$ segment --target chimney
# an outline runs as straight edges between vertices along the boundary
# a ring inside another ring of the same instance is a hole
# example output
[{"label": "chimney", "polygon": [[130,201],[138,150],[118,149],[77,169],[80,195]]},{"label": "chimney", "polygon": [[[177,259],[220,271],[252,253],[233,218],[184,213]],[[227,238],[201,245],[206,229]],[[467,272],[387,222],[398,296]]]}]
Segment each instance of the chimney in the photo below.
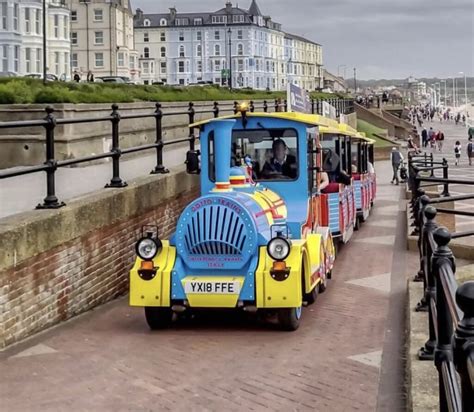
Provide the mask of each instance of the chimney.
[{"label": "chimney", "polygon": [[230,185],[230,171],[231,145],[232,129],[236,122],[233,118],[228,120],[216,120],[210,123],[213,131],[214,131],[215,151],[215,179],[216,181],[214,191],[226,191],[231,190]]},{"label": "chimney", "polygon": [[143,11],[139,8],[137,8],[136,11],[135,18],[137,21],[141,21],[143,18]]},{"label": "chimney", "polygon": [[170,19],[171,23],[175,23],[174,22],[176,18],[177,11],[176,7],[171,7],[173,8],[169,8],[170,14]]},{"label": "chimney", "polygon": [[232,4],[229,0],[228,3],[227,1],[225,5],[226,9],[226,13],[229,13],[229,15],[232,11]]}]

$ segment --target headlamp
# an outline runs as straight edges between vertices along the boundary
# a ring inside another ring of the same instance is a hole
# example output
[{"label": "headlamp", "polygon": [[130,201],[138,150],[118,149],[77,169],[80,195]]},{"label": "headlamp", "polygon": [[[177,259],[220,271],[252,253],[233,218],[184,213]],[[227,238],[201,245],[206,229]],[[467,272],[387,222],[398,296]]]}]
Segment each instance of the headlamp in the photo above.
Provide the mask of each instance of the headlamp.
[{"label": "headlamp", "polygon": [[144,260],[151,260],[160,252],[162,248],[162,244],[160,240],[149,237],[145,237],[141,239],[136,243],[136,252],[139,257]]},{"label": "headlamp", "polygon": [[267,251],[270,257],[275,260],[279,261],[283,261],[288,257],[290,253],[291,245],[289,240],[285,238],[277,236],[277,237],[271,239],[267,246]]}]

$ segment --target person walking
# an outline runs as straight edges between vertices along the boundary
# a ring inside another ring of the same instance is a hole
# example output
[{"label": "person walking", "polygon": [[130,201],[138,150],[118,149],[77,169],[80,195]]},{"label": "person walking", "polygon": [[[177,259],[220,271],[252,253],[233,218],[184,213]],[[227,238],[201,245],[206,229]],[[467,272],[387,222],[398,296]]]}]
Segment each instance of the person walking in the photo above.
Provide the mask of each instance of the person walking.
[{"label": "person walking", "polygon": [[422,147],[424,147],[424,149],[427,145],[428,137],[428,133],[425,127],[424,127],[421,133],[422,141]]},{"label": "person walking", "polygon": [[442,150],[443,145],[444,141],[444,134],[440,129],[437,134],[437,142],[439,151],[441,152]]},{"label": "person walking", "polygon": [[471,135],[468,140],[469,141],[467,147],[467,154],[470,167],[471,165],[472,167],[472,160],[474,157],[474,149],[473,138]]},{"label": "person walking", "polygon": [[398,168],[399,170],[400,165],[404,159],[404,158],[401,152],[395,147],[393,147],[390,156],[390,158],[393,170],[393,176],[390,184],[394,184],[399,185]]},{"label": "person walking", "polygon": [[433,144],[435,133],[432,127],[431,126],[428,132],[428,140],[427,145],[429,142],[431,149],[433,146]]},{"label": "person walking", "polygon": [[80,82],[80,76],[78,72],[75,72],[73,78],[74,81],[76,82]]},{"label": "person walking", "polygon": [[455,157],[455,165],[458,166],[459,164],[459,160],[461,156],[461,152],[462,148],[460,141],[456,141],[454,149]]}]

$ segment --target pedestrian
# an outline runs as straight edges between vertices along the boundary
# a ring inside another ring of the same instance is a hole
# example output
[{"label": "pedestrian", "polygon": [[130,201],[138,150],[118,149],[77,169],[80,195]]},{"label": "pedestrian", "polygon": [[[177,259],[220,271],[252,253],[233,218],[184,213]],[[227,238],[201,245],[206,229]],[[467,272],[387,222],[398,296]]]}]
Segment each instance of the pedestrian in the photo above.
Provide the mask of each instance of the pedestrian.
[{"label": "pedestrian", "polygon": [[390,157],[391,162],[393,170],[393,176],[390,184],[394,184],[399,185],[398,168],[399,170],[400,165],[404,159],[402,153],[395,147],[393,147],[392,150]]},{"label": "pedestrian", "polygon": [[444,135],[444,134],[440,129],[437,134],[437,142],[439,151],[441,152],[442,150],[443,145],[445,136]]},{"label": "pedestrian", "polygon": [[422,146],[425,148],[427,145],[428,137],[428,133],[425,127],[424,127],[421,133],[422,141]]},{"label": "pedestrian", "polygon": [[75,71],[73,78],[75,82],[80,82],[80,76],[77,71],[76,73]]},{"label": "pedestrian", "polygon": [[454,149],[455,157],[455,165],[458,166],[459,164],[459,160],[461,156],[461,152],[462,148],[460,141],[456,141]]},{"label": "pedestrian", "polygon": [[467,154],[470,167],[471,165],[472,167],[472,160],[474,157],[474,149],[473,138],[471,135],[468,140],[469,141],[467,147]]},{"label": "pedestrian", "polygon": [[427,144],[429,143],[431,147],[432,143],[434,134],[434,131],[432,127],[431,126],[428,132],[428,140]]},{"label": "pedestrian", "polygon": [[87,76],[87,82],[94,82],[94,76],[92,72],[92,71],[89,70]]},{"label": "pedestrian", "polygon": [[462,117],[462,121],[464,126],[466,125],[466,117],[463,113]]}]

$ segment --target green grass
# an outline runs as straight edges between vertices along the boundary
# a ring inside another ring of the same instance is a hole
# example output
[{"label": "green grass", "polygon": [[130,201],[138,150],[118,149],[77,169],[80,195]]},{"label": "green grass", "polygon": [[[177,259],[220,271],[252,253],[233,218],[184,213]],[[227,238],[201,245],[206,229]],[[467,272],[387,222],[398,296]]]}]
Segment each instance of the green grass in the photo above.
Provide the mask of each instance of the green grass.
[{"label": "green grass", "polygon": [[360,132],[364,132],[368,138],[374,139],[376,141],[375,146],[378,147],[383,147],[392,146],[393,144],[374,135],[379,134],[386,135],[386,130],[379,128],[368,122],[360,119],[357,119],[357,130]]},{"label": "green grass", "polygon": [[[286,99],[286,92],[273,92],[257,91],[249,89],[232,91],[215,85],[211,85],[203,87],[174,87],[170,86],[114,84],[94,83],[52,82],[45,85],[40,80],[24,78],[2,78],[0,82],[0,104],[59,103],[128,103],[140,101],[161,102],[181,101],[250,100],[261,100],[266,99],[271,107],[275,98]],[[310,94],[314,98],[333,98],[339,96],[330,94],[317,92]]]}]

